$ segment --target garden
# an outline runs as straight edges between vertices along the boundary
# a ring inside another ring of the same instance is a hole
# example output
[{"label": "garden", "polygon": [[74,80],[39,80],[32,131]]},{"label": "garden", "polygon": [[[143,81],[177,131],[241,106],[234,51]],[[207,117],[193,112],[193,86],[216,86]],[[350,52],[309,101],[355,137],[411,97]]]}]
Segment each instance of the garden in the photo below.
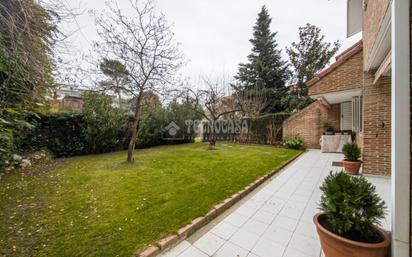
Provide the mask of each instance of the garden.
[{"label": "garden", "polygon": [[217,150],[209,151],[206,143],[189,144],[154,147],[135,151],[135,164],[124,163],[124,151],[114,153],[57,159],[40,168],[35,168],[3,175],[0,182],[0,255],[15,256],[128,256],[163,237],[175,232],[195,218],[206,214],[212,207],[243,188],[261,176],[277,169],[301,152],[300,151],[266,146],[255,146],[225,143],[220,143]]},{"label": "garden", "polygon": [[[93,17],[97,38],[90,47],[90,56],[85,54],[80,62],[63,58],[68,51],[63,45],[72,33],[63,30],[68,22],[77,23],[75,12],[67,5],[68,1],[8,1],[0,6],[0,208],[0,256],[130,256],[145,249],[209,212],[214,207],[240,191],[248,193],[299,155],[305,147],[300,137],[282,138],[282,125],[285,119],[314,102],[307,94],[306,82],[323,69],[340,48],[340,42],[328,43],[318,27],[308,24],[299,28],[299,40],[285,49],[290,60],[284,60],[276,39],[277,33],[270,30],[272,20],[266,7],[262,7],[253,29],[252,50],[245,63],[239,63],[237,74],[210,77],[200,74],[200,80],[179,77],[186,60],[170,24],[163,13],[158,10],[155,1],[129,1],[127,10],[109,0],[101,11],[86,12]],[[216,124],[230,124],[237,132],[215,131]],[[199,124],[205,124],[212,131],[198,132]],[[77,108],[63,105],[74,100]],[[358,161],[355,153],[349,161]]]}]

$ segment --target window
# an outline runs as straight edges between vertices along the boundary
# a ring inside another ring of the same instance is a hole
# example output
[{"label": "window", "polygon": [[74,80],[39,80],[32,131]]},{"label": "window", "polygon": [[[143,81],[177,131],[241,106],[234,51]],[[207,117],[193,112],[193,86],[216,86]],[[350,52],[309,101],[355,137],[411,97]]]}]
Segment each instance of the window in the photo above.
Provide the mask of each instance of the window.
[{"label": "window", "polygon": [[357,132],[361,132],[362,130],[362,96],[354,96],[352,99],[352,131]]}]

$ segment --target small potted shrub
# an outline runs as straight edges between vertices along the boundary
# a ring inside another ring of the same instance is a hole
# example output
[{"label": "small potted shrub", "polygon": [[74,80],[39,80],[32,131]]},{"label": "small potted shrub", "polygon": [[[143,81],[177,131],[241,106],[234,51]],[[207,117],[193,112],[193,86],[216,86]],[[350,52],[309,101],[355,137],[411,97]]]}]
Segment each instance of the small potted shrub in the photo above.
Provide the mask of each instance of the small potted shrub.
[{"label": "small potted shrub", "polygon": [[361,155],[361,152],[359,148],[356,143],[346,143],[343,147],[342,151],[345,159],[342,162],[343,166],[348,173],[354,175],[355,175],[359,174],[359,170],[361,166],[362,162],[359,160]]},{"label": "small potted shrub", "polygon": [[327,135],[333,135],[334,133],[334,129],[332,125],[328,122],[326,122],[323,124],[324,134]]},{"label": "small potted shrub", "polygon": [[390,249],[390,240],[388,234],[382,229],[377,226],[384,217],[386,208],[384,203],[376,193],[376,188],[363,177],[356,177],[350,176],[344,172],[336,173],[331,173],[324,182],[320,189],[323,193],[319,207],[322,212],[315,215],[313,220],[317,229],[323,251],[326,257],[387,257]]}]

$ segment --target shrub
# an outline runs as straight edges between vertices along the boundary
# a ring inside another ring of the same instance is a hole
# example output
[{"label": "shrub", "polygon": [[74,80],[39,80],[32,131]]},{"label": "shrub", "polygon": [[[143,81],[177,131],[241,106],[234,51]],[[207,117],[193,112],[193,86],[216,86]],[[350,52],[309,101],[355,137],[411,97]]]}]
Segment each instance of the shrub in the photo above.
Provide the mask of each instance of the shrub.
[{"label": "shrub", "polygon": [[6,122],[7,121],[0,119],[0,171],[4,168],[5,162],[9,159],[12,152],[14,146],[13,143],[13,135],[11,130],[6,128],[1,125],[2,121]]},{"label": "shrub", "polygon": [[358,161],[361,155],[361,152],[359,148],[356,143],[346,143],[343,147],[342,151],[346,160],[351,161]]},{"label": "shrub", "polygon": [[26,115],[30,112],[22,110],[19,108],[6,108],[0,112],[0,172],[7,166],[6,163],[10,158],[12,153],[16,151],[17,147],[16,146],[20,139],[21,135],[23,135],[28,131],[33,128],[32,124],[26,121]]},{"label": "shrub", "polygon": [[328,122],[324,122],[326,123],[323,123],[323,128],[325,132],[333,132],[334,130],[333,126]]},{"label": "shrub", "polygon": [[385,204],[378,195],[374,186],[363,177],[350,176],[343,172],[335,173],[331,173],[325,180],[320,188],[323,193],[320,204],[320,209],[326,213],[326,219],[329,229],[333,232],[345,238],[362,242],[376,242],[378,235],[374,224],[380,225],[380,220],[384,218],[385,210]]},{"label": "shrub", "polygon": [[87,140],[82,130],[86,125],[82,114],[70,113],[58,113],[54,114],[49,114],[36,116],[32,116],[29,120],[35,127],[29,131],[19,139],[17,147],[20,153],[25,153],[48,149],[47,150],[57,157],[82,155],[88,153],[88,148],[89,148]]},{"label": "shrub", "polygon": [[294,136],[294,137],[287,139],[284,142],[284,146],[285,146],[290,149],[294,149],[301,150],[304,148],[304,143],[301,137],[299,136]]},{"label": "shrub", "polygon": [[85,125],[82,132],[78,133],[84,133],[90,147],[89,152],[92,153],[102,153],[122,149],[127,139],[126,135],[121,130],[127,125],[127,112],[121,109],[112,107],[112,97],[96,92],[88,92],[83,95],[84,104],[82,112]]}]

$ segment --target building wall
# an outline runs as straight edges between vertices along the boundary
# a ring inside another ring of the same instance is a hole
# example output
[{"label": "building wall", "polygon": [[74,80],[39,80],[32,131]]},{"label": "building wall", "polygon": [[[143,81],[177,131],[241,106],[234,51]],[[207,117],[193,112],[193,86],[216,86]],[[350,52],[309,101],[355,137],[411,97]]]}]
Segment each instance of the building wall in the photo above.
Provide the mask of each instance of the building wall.
[{"label": "building wall", "polygon": [[83,108],[83,104],[84,104],[82,99],[78,98],[77,98],[66,97],[61,100],[55,100],[52,104],[53,108],[55,108],[61,110],[66,109],[76,111],[81,111]]},{"label": "building wall", "polygon": [[309,95],[316,95],[321,94],[352,89],[361,88],[363,79],[362,51],[361,51],[350,58],[344,63],[339,66],[334,70],[308,88]]},{"label": "building wall", "polygon": [[288,138],[299,135],[303,140],[306,148],[319,149],[320,145],[319,141],[323,132],[323,123],[327,121],[330,122],[335,129],[338,130],[340,126],[340,105],[329,105],[325,104],[320,101],[316,101],[298,113],[294,115],[288,119],[283,123],[283,137]]},{"label": "building wall", "polygon": [[365,72],[364,76],[363,99],[363,172],[367,174],[384,175],[390,175],[391,165],[391,77],[382,77],[373,85],[373,76]]},{"label": "building wall", "polygon": [[367,61],[369,60],[370,54],[376,39],[382,23],[383,19],[388,8],[391,0],[369,0],[367,7],[363,15],[363,36],[364,58],[364,64],[366,65]]}]

